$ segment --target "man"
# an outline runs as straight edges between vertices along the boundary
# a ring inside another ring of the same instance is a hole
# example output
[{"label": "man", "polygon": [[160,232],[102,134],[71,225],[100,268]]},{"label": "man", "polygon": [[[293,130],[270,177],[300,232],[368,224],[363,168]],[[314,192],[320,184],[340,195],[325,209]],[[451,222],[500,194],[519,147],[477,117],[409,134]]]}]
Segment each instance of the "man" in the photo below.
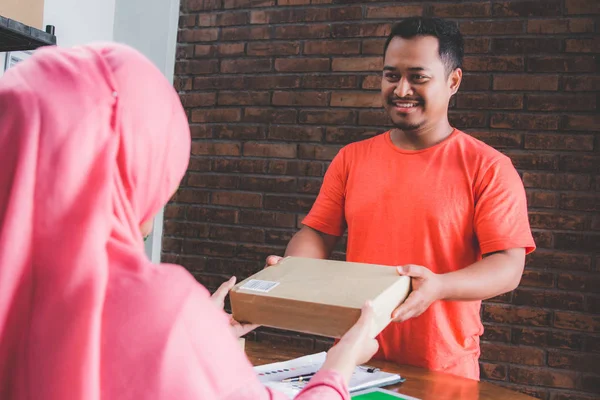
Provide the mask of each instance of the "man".
[{"label": "man", "polygon": [[[391,130],[369,139],[345,146],[336,156],[328,169],[320,192],[300,231],[289,242],[284,255],[327,258],[344,231],[348,230],[347,261],[399,266],[398,273],[412,277],[413,292],[393,313],[394,321],[378,337],[380,349],[376,357],[454,374],[479,380],[479,338],[483,331],[479,314],[481,301],[512,290],[518,285],[523,271],[525,255],[535,249],[529,225],[524,187],[509,158],[494,149],[451,126],[447,117],[450,98],[457,92],[462,78],[463,39],[454,23],[432,18],[408,18],[394,27],[385,45],[381,92],[385,106],[394,126]],[[266,264],[275,264],[280,257],[270,256]]]}]

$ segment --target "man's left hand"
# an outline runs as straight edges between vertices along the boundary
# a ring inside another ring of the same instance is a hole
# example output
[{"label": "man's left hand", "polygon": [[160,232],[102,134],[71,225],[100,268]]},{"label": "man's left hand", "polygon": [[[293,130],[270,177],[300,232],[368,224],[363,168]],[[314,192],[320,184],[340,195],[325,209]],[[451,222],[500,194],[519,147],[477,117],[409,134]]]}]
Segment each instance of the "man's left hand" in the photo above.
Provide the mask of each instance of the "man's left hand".
[{"label": "man's left hand", "polygon": [[392,316],[394,322],[402,322],[420,315],[434,302],[443,298],[443,288],[442,275],[436,274],[424,266],[410,264],[397,267],[397,271],[399,275],[412,277],[412,291],[405,301],[393,311]]}]

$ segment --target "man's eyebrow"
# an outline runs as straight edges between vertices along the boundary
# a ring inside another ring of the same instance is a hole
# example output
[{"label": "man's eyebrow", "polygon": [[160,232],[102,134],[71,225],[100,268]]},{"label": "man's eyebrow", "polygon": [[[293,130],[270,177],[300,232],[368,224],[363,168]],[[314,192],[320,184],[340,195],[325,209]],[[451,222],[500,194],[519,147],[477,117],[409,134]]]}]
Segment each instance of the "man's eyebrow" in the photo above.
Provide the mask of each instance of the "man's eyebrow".
[{"label": "man's eyebrow", "polygon": [[[407,69],[410,71],[415,71],[419,72],[424,71],[429,71],[429,69],[422,67],[411,67]],[[383,67],[383,71],[397,71],[397,68],[392,66],[387,65]]]}]

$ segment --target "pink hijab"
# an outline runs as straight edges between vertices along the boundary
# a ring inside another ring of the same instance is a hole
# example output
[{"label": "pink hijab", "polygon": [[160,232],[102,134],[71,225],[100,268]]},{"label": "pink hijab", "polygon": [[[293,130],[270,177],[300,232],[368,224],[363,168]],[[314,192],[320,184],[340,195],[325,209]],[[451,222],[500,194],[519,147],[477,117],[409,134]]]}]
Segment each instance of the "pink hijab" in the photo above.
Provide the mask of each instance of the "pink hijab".
[{"label": "pink hijab", "polygon": [[32,58],[10,69],[0,81],[0,252],[0,398],[97,399],[100,392],[101,373],[100,369],[103,308],[107,299],[107,287],[112,275],[128,272],[142,275],[156,269],[146,258],[139,226],[159,211],[176,189],[187,168],[190,146],[190,135],[186,117],[176,93],[157,68],[140,54],[126,46],[98,44],[71,49],[47,48],[38,50]]}]

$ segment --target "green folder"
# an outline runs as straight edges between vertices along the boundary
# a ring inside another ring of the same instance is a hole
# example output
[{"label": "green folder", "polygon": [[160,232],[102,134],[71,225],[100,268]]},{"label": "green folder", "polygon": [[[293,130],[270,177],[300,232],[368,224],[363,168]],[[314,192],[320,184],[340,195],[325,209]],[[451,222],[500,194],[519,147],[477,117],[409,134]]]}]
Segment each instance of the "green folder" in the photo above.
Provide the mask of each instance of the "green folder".
[{"label": "green folder", "polygon": [[370,389],[353,394],[351,397],[352,400],[419,400],[419,399],[379,388]]}]

